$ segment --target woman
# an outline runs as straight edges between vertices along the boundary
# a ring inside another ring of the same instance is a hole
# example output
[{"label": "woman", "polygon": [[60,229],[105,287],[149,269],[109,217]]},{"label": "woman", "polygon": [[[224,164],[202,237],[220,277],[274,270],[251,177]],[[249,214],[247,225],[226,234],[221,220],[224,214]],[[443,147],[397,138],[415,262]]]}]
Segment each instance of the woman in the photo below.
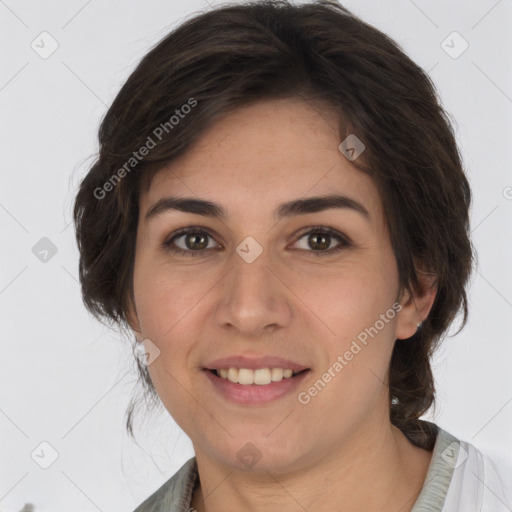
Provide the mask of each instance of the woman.
[{"label": "woman", "polygon": [[[105,116],[99,131],[100,156],[81,184],[75,203],[75,222],[80,255],[80,276],[84,301],[90,312],[129,327],[136,337],[140,378],[150,397],[161,402],[192,441],[196,455],[135,511],[212,511],[223,510],[412,511],[509,510],[505,487],[491,462],[475,448],[420,417],[433,405],[435,393],[430,358],[460,309],[468,318],[466,288],[473,260],[468,211],[472,197],[451,127],[428,76],[387,37],[331,0],[294,6],[286,2],[256,2],[214,9],[185,22],[151,50],[128,79]],[[133,403],[126,426],[132,431]]]}]

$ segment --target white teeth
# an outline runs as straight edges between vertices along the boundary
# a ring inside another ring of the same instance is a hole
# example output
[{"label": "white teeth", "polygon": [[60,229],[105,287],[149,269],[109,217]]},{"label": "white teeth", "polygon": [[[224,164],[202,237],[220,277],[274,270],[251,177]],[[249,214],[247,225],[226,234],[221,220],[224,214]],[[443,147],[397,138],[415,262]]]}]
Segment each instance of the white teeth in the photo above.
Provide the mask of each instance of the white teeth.
[{"label": "white teeth", "polygon": [[254,380],[254,370],[242,368],[238,370],[238,383],[242,384],[243,385],[248,385],[253,384]]},{"label": "white teeth", "polygon": [[258,369],[253,372],[254,374],[254,384],[261,385],[265,385],[270,383],[271,381],[271,372],[269,368],[264,368],[262,369]]},{"label": "white teeth", "polygon": [[272,368],[271,373],[271,377],[272,381],[281,381],[283,378],[284,374],[284,370],[281,368]]},{"label": "white teeth", "polygon": [[232,382],[237,383],[238,381],[238,370],[234,368],[229,368],[228,370],[227,379],[231,381]]},{"label": "white teeth", "polygon": [[254,370],[245,368],[235,368],[231,367],[228,369],[217,369],[217,375],[234,383],[238,383],[244,385],[250,385],[254,384],[259,385],[266,385],[272,382],[278,382],[285,378],[290,378],[293,374],[293,370],[280,368],[263,368]]}]

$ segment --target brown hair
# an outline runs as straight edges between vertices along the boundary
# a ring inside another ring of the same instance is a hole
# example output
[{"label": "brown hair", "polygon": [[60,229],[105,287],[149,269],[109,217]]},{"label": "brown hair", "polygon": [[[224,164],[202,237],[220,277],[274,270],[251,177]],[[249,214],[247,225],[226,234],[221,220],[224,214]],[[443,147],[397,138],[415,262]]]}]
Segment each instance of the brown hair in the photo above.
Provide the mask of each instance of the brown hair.
[{"label": "brown hair", "polygon": [[[326,0],[294,6],[285,1],[261,1],[222,6],[188,19],[150,50],[129,77],[103,119],[99,131],[99,156],[79,187],[74,208],[74,219],[80,256],[79,273],[84,304],[98,319],[106,318],[125,328],[133,298],[133,268],[140,193],[158,170],[188,150],[208,126],[232,110],[262,100],[289,97],[322,102],[339,113],[340,142],[351,132],[365,143],[365,153],[351,163],[372,177],[381,195],[399,274],[400,290],[421,290],[420,270],[435,277],[437,293],[432,309],[420,329],[409,340],[396,340],[389,372],[390,420],[416,444],[430,450],[435,440],[435,425],[418,420],[436,401],[430,357],[462,306],[462,330],[468,314],[465,288],[472,268],[473,251],[469,236],[469,211],[471,194],[448,115],[441,105],[430,77],[387,36],[358,18],[334,1]],[[155,404],[158,400],[147,369],[137,361],[141,381]],[[135,402],[132,398],[127,417],[127,431],[133,436],[132,419]],[[151,149],[134,157],[143,146]]]}]

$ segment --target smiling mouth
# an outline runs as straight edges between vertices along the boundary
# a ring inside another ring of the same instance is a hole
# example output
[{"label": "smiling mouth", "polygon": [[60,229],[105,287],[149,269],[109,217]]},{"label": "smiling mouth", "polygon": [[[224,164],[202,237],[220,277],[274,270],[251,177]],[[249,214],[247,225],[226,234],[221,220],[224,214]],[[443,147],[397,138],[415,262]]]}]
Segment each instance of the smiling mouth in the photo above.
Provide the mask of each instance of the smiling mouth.
[{"label": "smiling mouth", "polygon": [[293,371],[292,369],[280,368],[266,368],[254,369],[229,367],[231,368],[210,369],[206,369],[215,376],[235,384],[264,386],[287,379],[290,379],[309,371],[309,368],[299,371]]}]

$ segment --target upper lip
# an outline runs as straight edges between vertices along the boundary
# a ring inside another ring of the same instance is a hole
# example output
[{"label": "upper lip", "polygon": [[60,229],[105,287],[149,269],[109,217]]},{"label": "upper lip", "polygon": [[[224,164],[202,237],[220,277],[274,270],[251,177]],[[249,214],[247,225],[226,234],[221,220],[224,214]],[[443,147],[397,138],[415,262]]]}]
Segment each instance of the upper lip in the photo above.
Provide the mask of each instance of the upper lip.
[{"label": "upper lip", "polygon": [[277,368],[290,369],[297,372],[310,368],[305,366],[284,358],[273,356],[250,357],[239,355],[237,356],[231,356],[217,359],[207,364],[205,368],[209,370],[213,370],[232,367],[235,368],[245,368],[254,370],[264,368]]}]

